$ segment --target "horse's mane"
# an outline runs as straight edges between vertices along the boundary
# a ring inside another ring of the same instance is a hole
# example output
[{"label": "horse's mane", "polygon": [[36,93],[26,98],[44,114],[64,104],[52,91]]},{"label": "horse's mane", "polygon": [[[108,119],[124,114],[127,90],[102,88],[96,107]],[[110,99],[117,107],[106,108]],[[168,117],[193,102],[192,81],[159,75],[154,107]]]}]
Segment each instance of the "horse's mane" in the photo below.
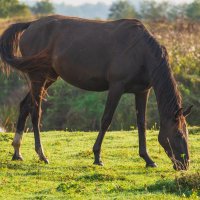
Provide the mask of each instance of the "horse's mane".
[{"label": "horse's mane", "polygon": [[153,35],[147,31],[144,35],[145,40],[148,46],[151,50],[151,51],[157,60],[158,66],[153,66],[151,67],[155,67],[151,72],[151,76],[152,84],[154,88],[156,94],[157,102],[161,110],[166,114],[174,114],[177,110],[181,108],[182,104],[182,98],[180,93],[178,89],[178,86],[172,72],[169,62],[168,55],[167,51],[165,47],[159,44],[159,42],[155,39]]}]

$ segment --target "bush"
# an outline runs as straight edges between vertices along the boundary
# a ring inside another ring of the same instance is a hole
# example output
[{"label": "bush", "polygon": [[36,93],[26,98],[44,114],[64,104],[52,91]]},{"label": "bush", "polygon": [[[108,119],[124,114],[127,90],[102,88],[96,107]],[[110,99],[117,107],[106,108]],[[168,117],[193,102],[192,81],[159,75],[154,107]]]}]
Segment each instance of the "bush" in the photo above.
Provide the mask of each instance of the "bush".
[{"label": "bush", "polygon": [[27,5],[19,3],[19,1],[17,0],[1,0],[0,3],[0,18],[12,17],[17,16],[30,16],[31,14],[29,7]]}]

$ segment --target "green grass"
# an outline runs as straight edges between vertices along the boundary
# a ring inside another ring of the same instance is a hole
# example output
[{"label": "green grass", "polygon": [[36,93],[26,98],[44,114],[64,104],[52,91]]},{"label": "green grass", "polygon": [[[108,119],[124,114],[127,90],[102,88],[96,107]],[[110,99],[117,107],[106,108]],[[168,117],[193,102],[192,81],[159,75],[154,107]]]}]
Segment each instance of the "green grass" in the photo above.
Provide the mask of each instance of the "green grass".
[{"label": "green grass", "polygon": [[[11,161],[13,150],[11,145],[13,134],[0,134],[0,199],[61,199],[121,199],[149,199],[180,199],[185,198],[194,199],[198,199],[200,195],[199,187],[200,149],[200,131],[197,127],[191,129],[190,141],[189,141],[191,156],[191,164],[189,172],[177,172],[172,169],[172,164],[157,141],[158,131],[148,131],[147,141],[149,152],[154,161],[158,164],[158,168],[150,169],[146,169],[144,161],[138,156],[138,142],[137,131],[130,131],[108,132],[105,137],[102,148],[102,159],[105,165],[105,167],[93,166],[93,158],[92,147],[97,136],[97,132],[56,132],[54,131],[41,133],[45,152],[50,162],[49,166],[38,161],[38,158],[34,150],[34,141],[32,133],[25,133],[21,150],[24,158],[23,162]],[[189,182],[195,178],[195,187]],[[186,179],[184,177],[192,177],[194,173],[195,177]]]}]

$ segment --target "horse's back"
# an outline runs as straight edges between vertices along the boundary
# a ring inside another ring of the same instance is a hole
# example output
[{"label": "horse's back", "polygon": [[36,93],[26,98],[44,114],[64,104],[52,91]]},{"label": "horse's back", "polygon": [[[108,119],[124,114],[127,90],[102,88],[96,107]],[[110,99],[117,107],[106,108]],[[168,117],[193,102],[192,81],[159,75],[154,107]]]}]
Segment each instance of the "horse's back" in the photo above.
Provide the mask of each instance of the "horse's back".
[{"label": "horse's back", "polygon": [[76,86],[84,89],[101,91],[108,89],[109,83],[111,80],[117,81],[121,79],[133,79],[134,69],[131,69],[134,62],[134,56],[127,53],[134,44],[143,37],[143,33],[145,29],[141,22],[137,20],[129,20],[105,21],[91,20],[76,18],[65,17],[57,15],[55,16],[46,17],[32,23],[32,24],[24,33],[21,40],[21,50],[23,55],[33,55],[45,49],[48,49],[49,55],[52,62],[52,66],[57,73],[66,81]]},{"label": "horse's back", "polygon": [[[87,43],[87,45],[91,45],[95,43],[99,47],[105,45],[110,48],[114,47],[110,45],[116,44],[114,48],[119,45],[124,46],[130,41],[128,40],[133,40],[134,36],[137,38],[138,30],[144,27],[141,22],[135,19],[124,19],[113,21],[108,21],[92,20],[72,17],[68,17],[59,15],[55,15],[42,18],[33,22],[29,27],[23,34],[21,38],[20,47],[22,51],[25,55],[35,53],[35,52],[26,51],[29,45],[33,51],[35,51],[47,48],[53,45],[59,44],[66,48],[74,42],[79,41]],[[89,44],[87,40],[90,40]]]}]

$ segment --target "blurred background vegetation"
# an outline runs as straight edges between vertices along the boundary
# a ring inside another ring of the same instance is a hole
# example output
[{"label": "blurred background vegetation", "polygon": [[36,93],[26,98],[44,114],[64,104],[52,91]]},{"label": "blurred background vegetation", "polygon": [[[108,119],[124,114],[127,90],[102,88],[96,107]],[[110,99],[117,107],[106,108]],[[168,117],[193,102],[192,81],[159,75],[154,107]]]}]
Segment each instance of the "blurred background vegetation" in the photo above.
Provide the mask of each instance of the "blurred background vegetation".
[{"label": "blurred background vegetation", "polygon": [[[54,4],[49,1],[45,0],[27,4],[19,2],[18,0],[0,0],[0,31],[2,32],[10,24],[15,22],[31,20],[41,16],[56,13],[68,15],[76,15],[89,18],[106,18],[110,20],[125,18],[140,18],[155,36],[159,42],[167,47],[172,68],[182,94],[184,107],[193,104],[194,108],[191,115],[187,118],[190,125],[200,125],[200,50],[200,23],[200,0],[196,0],[187,4],[171,4],[167,1],[159,3],[153,0],[129,1],[115,1],[110,5],[100,3],[94,4],[86,4],[78,6],[71,6],[63,4]],[[48,90],[47,101],[43,103],[43,115],[41,127],[42,130],[98,130],[106,99],[107,92],[98,93],[81,90],[69,85],[60,79]],[[20,74],[12,72],[9,77],[0,72],[0,127],[4,127],[6,130],[13,131],[16,123],[18,112],[18,105],[25,95],[28,90],[26,82]],[[128,130],[136,127],[135,104],[134,95],[123,95],[116,112],[110,129],[115,130]],[[148,128],[158,128],[159,123],[159,119],[155,97],[152,89],[148,105],[147,120],[148,118]],[[27,131],[31,127],[28,122]]]}]

